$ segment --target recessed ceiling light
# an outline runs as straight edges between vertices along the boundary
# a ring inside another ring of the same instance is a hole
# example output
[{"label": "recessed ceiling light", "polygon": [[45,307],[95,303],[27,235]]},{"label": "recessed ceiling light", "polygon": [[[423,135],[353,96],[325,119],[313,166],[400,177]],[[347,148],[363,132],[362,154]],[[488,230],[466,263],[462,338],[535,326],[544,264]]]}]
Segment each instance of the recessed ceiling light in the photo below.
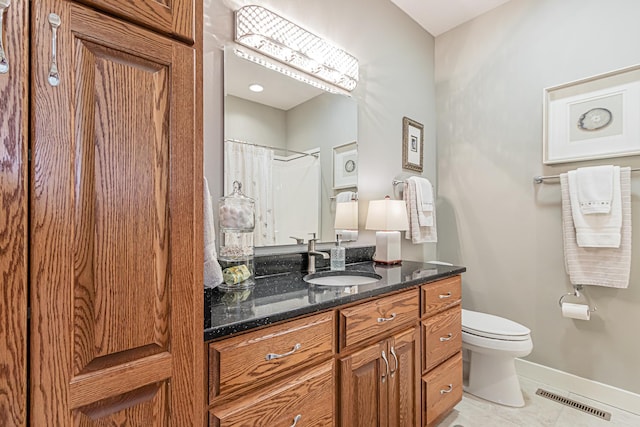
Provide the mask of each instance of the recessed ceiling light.
[{"label": "recessed ceiling light", "polygon": [[261,92],[265,89],[259,84],[255,83],[250,85],[249,84],[249,89],[254,92]]}]

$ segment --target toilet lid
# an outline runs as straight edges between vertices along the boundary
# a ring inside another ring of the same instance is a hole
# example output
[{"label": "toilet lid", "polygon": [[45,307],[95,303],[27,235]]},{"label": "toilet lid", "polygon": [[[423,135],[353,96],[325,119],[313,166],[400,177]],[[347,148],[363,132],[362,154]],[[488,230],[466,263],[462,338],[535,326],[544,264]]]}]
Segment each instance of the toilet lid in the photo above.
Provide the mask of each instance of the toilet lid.
[{"label": "toilet lid", "polygon": [[477,335],[492,338],[510,340],[522,340],[527,339],[531,330],[518,323],[501,317],[479,312],[462,309],[462,331]]}]

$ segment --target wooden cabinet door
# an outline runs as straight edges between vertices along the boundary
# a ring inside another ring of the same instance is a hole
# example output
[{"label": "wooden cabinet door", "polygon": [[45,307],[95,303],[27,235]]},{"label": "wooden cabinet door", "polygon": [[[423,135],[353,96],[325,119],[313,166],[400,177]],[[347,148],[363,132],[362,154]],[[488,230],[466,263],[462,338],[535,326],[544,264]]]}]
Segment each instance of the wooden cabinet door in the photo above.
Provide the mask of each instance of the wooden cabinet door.
[{"label": "wooden cabinet door", "polygon": [[6,62],[0,65],[0,278],[0,340],[2,347],[0,351],[0,425],[4,427],[26,426],[27,400],[27,294],[28,202],[28,113],[29,32],[28,14],[29,1],[14,1],[3,11],[0,41]]},{"label": "wooden cabinet door", "polygon": [[106,11],[112,14],[168,34],[189,42],[194,42],[195,18],[195,0],[80,0],[76,0],[81,2]]},{"label": "wooden cabinet door", "polygon": [[[201,426],[204,420],[202,238],[202,222],[196,220],[202,211],[202,160],[196,139],[194,91],[195,57],[193,49],[149,31],[106,16],[72,2],[57,0],[32,1],[32,154],[31,201],[31,322],[30,413],[33,426]],[[59,85],[53,87],[49,81],[53,47],[49,13],[56,13],[61,21],[56,40]]]},{"label": "wooden cabinet door", "polygon": [[382,359],[382,353],[387,351],[387,341],[382,342],[365,348],[339,360],[340,368],[340,392],[339,401],[340,411],[339,422],[342,427],[383,427],[387,425],[387,388],[388,374],[386,362]]},{"label": "wooden cabinet door", "polygon": [[389,390],[388,395],[388,426],[393,427],[411,427],[420,425],[420,380],[419,337],[418,328],[413,328],[405,332],[395,335],[389,342],[389,348],[391,371],[388,386]]}]

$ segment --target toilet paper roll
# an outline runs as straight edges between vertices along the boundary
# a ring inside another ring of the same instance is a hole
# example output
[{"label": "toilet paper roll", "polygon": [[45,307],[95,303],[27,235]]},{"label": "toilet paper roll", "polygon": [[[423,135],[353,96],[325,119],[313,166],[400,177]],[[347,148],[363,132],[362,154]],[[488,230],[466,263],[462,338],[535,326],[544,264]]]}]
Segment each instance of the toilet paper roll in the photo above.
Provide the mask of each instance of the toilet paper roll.
[{"label": "toilet paper roll", "polygon": [[590,320],[590,310],[588,305],[571,303],[562,303],[562,313],[563,317],[576,319],[583,320]]}]

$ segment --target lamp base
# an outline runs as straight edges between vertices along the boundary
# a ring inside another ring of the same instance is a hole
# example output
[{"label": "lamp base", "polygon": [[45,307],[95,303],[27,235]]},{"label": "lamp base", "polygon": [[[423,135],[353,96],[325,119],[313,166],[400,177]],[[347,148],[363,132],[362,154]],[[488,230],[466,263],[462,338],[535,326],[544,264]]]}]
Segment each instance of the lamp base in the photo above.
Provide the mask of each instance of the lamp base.
[{"label": "lamp base", "polygon": [[398,231],[376,231],[376,252],[373,261],[382,264],[397,264],[401,263],[401,233]]}]

